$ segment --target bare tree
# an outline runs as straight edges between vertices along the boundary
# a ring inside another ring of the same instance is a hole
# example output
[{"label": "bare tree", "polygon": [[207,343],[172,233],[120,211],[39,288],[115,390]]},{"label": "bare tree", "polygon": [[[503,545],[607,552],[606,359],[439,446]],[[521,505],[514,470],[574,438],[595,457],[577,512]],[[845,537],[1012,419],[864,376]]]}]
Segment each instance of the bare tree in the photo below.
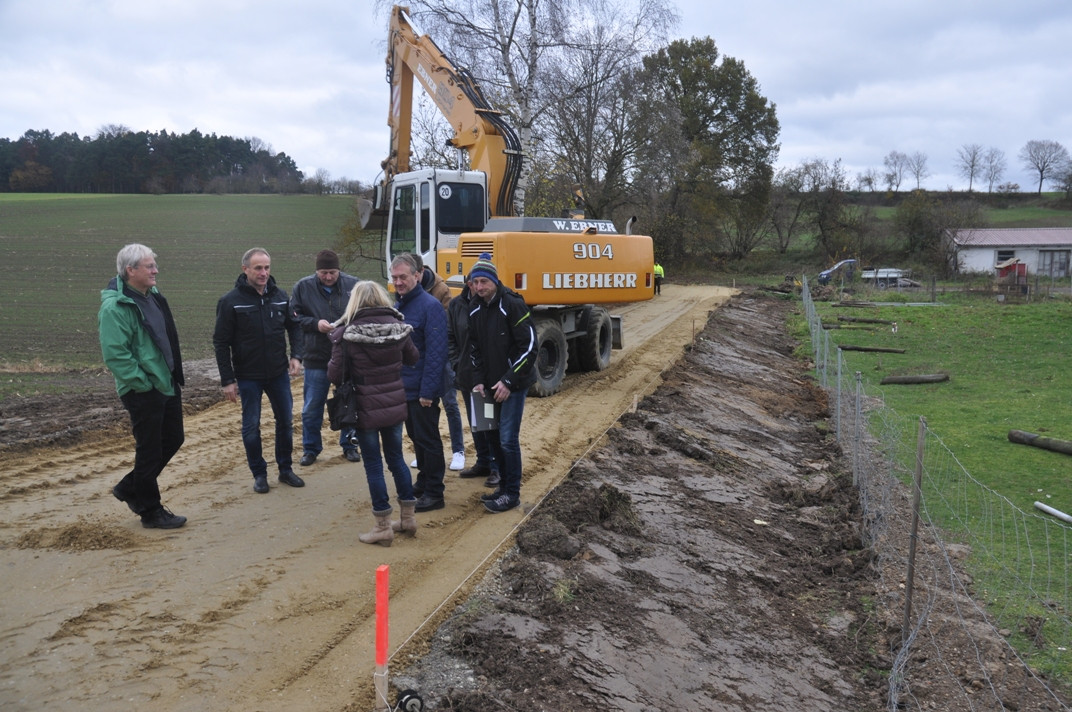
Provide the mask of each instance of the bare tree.
[{"label": "bare tree", "polygon": [[881,178],[878,172],[875,168],[871,167],[857,175],[856,182],[858,190],[868,190],[870,193],[875,191],[880,182]]},{"label": "bare tree", "polygon": [[611,217],[614,210],[626,201],[630,167],[634,162],[639,142],[634,131],[630,130],[635,110],[632,85],[643,55],[654,51],[662,44],[671,16],[661,4],[640,3],[634,13],[614,5],[593,1],[588,19],[573,29],[571,46],[549,69],[545,86],[548,95],[557,97],[541,122],[543,141],[535,141],[531,157],[542,148],[550,154],[550,163],[567,176],[571,185],[580,185],[584,211],[592,217]]},{"label": "bare tree", "polygon": [[270,154],[274,154],[274,150],[271,145],[258,137],[255,136],[245,137],[250,146],[250,150],[255,154],[264,151]]},{"label": "bare tree", "polygon": [[1004,152],[994,147],[990,147],[984,154],[982,158],[982,178],[987,184],[988,188],[988,192],[993,192],[996,184],[1001,180],[1007,167],[1007,163]]},{"label": "bare tree", "polygon": [[451,146],[448,142],[454,132],[440,114],[439,109],[425,93],[415,93],[412,111],[410,170],[429,168],[469,169],[469,165],[463,165],[464,160],[463,152]]},{"label": "bare tree", "polygon": [[107,124],[98,128],[96,138],[100,139],[105,138],[117,138],[132,133],[132,130],[127,126],[120,124]]},{"label": "bare tree", "polygon": [[912,174],[916,181],[916,189],[920,190],[923,179],[929,177],[930,173],[927,167],[927,156],[921,152],[917,151],[907,157],[907,165],[908,171]]},{"label": "bare tree", "polygon": [[908,169],[908,156],[900,151],[893,150],[882,160],[887,171],[884,175],[887,189],[895,192],[899,190],[901,184]]},{"label": "bare tree", "polygon": [[1058,176],[1054,181],[1057,188],[1065,193],[1065,200],[1072,198],[1072,164],[1069,164],[1063,173]]},{"label": "bare tree", "polygon": [[[621,23],[611,33],[617,42],[627,36],[617,30],[634,31],[639,42],[661,35],[677,24],[677,15],[666,0],[640,0],[636,2],[605,0],[560,0],[554,3],[535,0],[411,0],[412,15],[457,64],[467,67],[480,82],[485,93],[496,108],[508,115],[520,139],[523,153],[531,155],[535,150],[540,131],[539,125],[549,111],[591,83],[606,81],[616,72],[626,69],[619,45],[613,45],[619,59],[602,63],[596,76],[576,77],[584,82],[570,88],[571,92],[564,95],[552,78],[574,52],[590,51],[608,36],[594,31],[600,23],[612,17]],[[525,165],[516,190],[516,204],[523,209],[529,173]],[[633,47],[633,53],[640,53],[646,49],[642,43]],[[377,0],[378,7],[387,3]]]},{"label": "bare tree", "polygon": [[1070,157],[1066,148],[1057,141],[1049,140],[1031,140],[1022,148],[1018,156],[1022,163],[1025,170],[1032,171],[1039,176],[1037,193],[1041,194],[1044,180],[1057,178],[1065,171],[1070,162]]},{"label": "bare tree", "polygon": [[847,179],[839,158],[831,164],[824,159],[816,158],[801,162],[799,169],[801,173],[801,188],[805,195],[804,200],[809,227],[814,231],[817,241],[829,257],[833,258],[851,253],[851,241],[845,229],[845,190],[847,186]]},{"label": "bare tree", "polygon": [[969,180],[968,193],[972,192],[975,178],[981,175],[983,171],[983,147],[979,144],[964,144],[957,151],[957,157],[956,166],[960,176]]},{"label": "bare tree", "polygon": [[786,253],[792,241],[802,230],[805,226],[806,200],[803,192],[804,178],[804,167],[780,168],[774,176],[769,206],[769,218],[772,231],[770,233],[773,245],[780,254]]}]

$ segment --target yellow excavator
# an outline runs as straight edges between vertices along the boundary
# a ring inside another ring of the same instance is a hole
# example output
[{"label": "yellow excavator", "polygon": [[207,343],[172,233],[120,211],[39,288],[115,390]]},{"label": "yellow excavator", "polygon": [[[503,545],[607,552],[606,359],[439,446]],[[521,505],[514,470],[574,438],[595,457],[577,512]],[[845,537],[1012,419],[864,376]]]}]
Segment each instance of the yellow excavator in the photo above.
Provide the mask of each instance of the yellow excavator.
[{"label": "yellow excavator", "polygon": [[[406,7],[394,6],[390,19],[387,64],[390,99],[389,124],[392,143],[374,199],[373,212],[387,217],[386,261],[405,252],[419,254],[457,293],[463,286],[464,276],[483,252],[491,255],[503,284],[521,295],[532,310],[539,346],[538,379],[529,394],[547,397],[560,389],[566,370],[603,370],[609,365],[612,349],[623,347],[621,318],[608,313],[606,305],[652,299],[654,258],[651,237],[631,234],[632,218],[622,234],[609,219],[587,219],[574,213],[561,218],[517,216],[513,197],[524,158],[516,132],[489,103],[471,73],[453,63],[428,36],[417,30]],[[420,84],[452,128],[451,145],[468,155],[468,170],[438,169],[409,170],[414,80]]]}]

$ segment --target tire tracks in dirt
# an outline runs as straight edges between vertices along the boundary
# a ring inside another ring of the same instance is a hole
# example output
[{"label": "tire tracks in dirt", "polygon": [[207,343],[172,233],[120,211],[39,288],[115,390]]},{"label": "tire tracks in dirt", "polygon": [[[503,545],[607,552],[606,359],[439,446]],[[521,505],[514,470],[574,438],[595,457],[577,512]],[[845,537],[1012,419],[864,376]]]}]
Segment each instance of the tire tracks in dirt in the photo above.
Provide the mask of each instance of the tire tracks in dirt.
[{"label": "tire tracks in dirt", "polygon": [[[172,710],[202,710],[207,705],[232,710],[363,709],[372,704],[374,573],[380,563],[391,566],[391,644],[397,661],[420,653],[422,639],[476,581],[466,579],[507,542],[523,513],[486,514],[478,501],[482,483],[447,475],[447,508],[420,516],[418,537],[398,539],[391,548],[362,546],[356,536],[372,524],[363,470],[341,458],[337,447],[329,446],[315,465],[300,470],[308,486],[294,490],[273,481],[269,495],[254,495],[240,440],[238,405],[223,402],[186,418],[186,442],[161,479],[165,504],[191,519],[184,529],[168,532],[144,529],[109,492],[129,466],[132,447],[127,433],[106,433],[73,445],[7,456],[0,478],[0,560],[5,580],[0,598],[0,641],[6,652],[0,664],[0,706],[11,710],[92,706],[100,709],[149,704]],[[659,299],[612,309],[625,317],[626,349],[616,352],[607,371],[568,376],[560,395],[527,401],[521,437],[526,469],[522,499],[527,507],[540,500],[636,399],[651,391],[730,290],[703,286],[667,285]],[[265,452],[271,453],[271,422],[264,427]]]}]

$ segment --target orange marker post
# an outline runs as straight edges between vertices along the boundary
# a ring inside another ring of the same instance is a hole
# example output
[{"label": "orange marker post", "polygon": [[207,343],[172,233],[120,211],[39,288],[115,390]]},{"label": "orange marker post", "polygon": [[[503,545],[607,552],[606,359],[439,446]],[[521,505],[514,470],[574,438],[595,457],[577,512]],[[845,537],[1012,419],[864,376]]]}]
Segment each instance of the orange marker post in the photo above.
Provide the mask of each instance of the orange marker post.
[{"label": "orange marker post", "polygon": [[391,706],[387,698],[388,623],[389,579],[389,565],[380,565],[376,571],[376,672],[374,676],[374,685],[377,702],[376,710],[391,711]]}]

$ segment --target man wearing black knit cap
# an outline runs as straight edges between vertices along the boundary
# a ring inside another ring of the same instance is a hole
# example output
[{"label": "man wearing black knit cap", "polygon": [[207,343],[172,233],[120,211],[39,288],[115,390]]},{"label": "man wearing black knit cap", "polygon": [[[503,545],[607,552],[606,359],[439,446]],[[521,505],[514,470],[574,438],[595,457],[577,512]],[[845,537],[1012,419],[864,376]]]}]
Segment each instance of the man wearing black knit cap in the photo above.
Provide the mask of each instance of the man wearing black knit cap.
[{"label": "man wearing black knit cap", "polygon": [[[302,466],[312,465],[323,448],[322,431],[325,404],[330,384],[327,375],[327,365],[333,348],[328,336],[333,328],[333,323],[342,316],[353,288],[359,279],[341,271],[338,255],[329,248],[317,253],[314,273],[299,280],[292,290],[290,308],[293,318],[299,322],[304,336],[302,432],[303,455],[298,463]],[[360,453],[351,440],[354,430],[346,429],[340,432],[339,443],[346,458],[352,462],[360,462]]]},{"label": "man wearing black knit cap", "polygon": [[482,496],[485,508],[494,513],[506,511],[519,506],[522,474],[522,460],[519,436],[527,389],[537,380],[534,368],[537,351],[536,335],[530,311],[521,296],[510,290],[499,281],[496,268],[489,253],[483,253],[469,272],[469,285],[476,297],[471,301],[469,316],[469,344],[474,376],[473,392],[494,400],[500,407],[497,437],[493,434],[489,441],[500,470],[500,486],[494,493]]}]

